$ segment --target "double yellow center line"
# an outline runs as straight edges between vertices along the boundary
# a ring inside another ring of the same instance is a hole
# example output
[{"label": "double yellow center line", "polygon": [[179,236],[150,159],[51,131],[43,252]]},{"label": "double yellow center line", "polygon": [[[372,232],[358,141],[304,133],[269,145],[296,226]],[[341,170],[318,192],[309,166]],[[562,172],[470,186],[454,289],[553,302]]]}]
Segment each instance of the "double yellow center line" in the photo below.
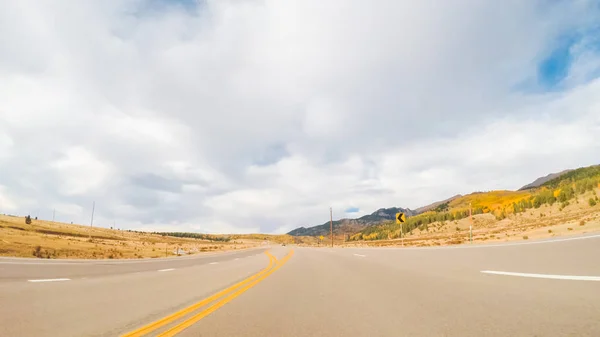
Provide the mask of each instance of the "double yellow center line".
[{"label": "double yellow center line", "polygon": [[263,280],[278,269],[290,259],[293,255],[293,250],[291,250],[283,259],[279,261],[271,254],[268,251],[264,253],[269,257],[269,263],[267,267],[259,272],[221,291],[190,306],[147,325],[125,334],[121,337],[136,337],[143,336],[182,318],[187,315],[217,300],[217,302],[158,335],[161,337],[173,336],[199,321],[257,284]]}]

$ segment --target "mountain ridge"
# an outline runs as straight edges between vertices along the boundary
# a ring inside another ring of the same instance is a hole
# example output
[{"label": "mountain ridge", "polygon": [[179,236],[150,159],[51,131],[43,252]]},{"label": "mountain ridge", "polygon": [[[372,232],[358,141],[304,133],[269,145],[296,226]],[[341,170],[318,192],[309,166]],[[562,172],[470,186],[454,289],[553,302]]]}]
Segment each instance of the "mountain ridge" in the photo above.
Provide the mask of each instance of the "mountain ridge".
[{"label": "mountain ridge", "polygon": [[537,178],[532,182],[518,189],[518,191],[521,191],[539,187],[545,183],[554,179],[558,178],[563,175],[572,171],[574,170],[572,169],[568,169],[555,173],[551,173],[545,176]]},{"label": "mountain ridge", "polygon": [[[352,234],[365,228],[371,225],[380,223],[386,221],[390,221],[395,219],[395,213],[402,212],[408,216],[412,216],[417,214],[416,212],[407,208],[397,207],[392,207],[390,208],[381,208],[370,214],[354,219],[345,218],[333,221],[333,229],[334,233],[339,235]],[[300,227],[286,233],[293,236],[307,236],[330,235],[330,222],[328,221],[321,225],[306,227]]]},{"label": "mountain ridge", "polygon": [[449,198],[435,202],[432,203],[428,205],[417,208],[415,211],[418,214],[434,209],[439,206],[443,204],[451,202],[451,201],[461,197],[464,195],[458,194]]}]

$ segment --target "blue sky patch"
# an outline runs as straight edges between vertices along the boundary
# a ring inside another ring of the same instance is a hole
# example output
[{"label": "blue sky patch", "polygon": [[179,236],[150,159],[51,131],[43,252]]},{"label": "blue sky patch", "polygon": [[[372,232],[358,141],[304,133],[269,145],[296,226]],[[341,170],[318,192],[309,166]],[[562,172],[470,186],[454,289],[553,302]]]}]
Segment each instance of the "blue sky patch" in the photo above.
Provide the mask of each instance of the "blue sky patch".
[{"label": "blue sky patch", "polygon": [[198,6],[199,2],[200,1],[194,0],[147,0],[149,6],[152,7],[167,7],[178,6],[182,7],[186,9],[194,9]]},{"label": "blue sky patch", "polygon": [[564,39],[539,63],[537,72],[538,82],[543,88],[551,89],[559,85],[564,78],[567,77],[573,58],[571,52],[571,48],[578,40],[572,37]]},{"label": "blue sky patch", "polygon": [[265,148],[259,153],[256,154],[253,160],[253,165],[264,166],[270,165],[276,163],[285,157],[289,155],[289,154],[284,143],[279,143],[278,144],[274,144]]},{"label": "blue sky patch", "polygon": [[[600,38],[597,37],[600,32],[600,25],[574,32],[571,32],[556,40],[554,44],[549,48],[545,54],[541,55],[536,65],[536,69],[535,76],[523,79],[523,81],[515,84],[512,90],[528,93],[555,92],[566,90],[570,86],[575,84],[564,80],[570,75],[573,66],[583,54],[600,54]],[[595,79],[600,76],[600,66],[595,69],[589,69],[590,74],[585,74],[583,78],[577,78],[577,82],[587,82]],[[577,75],[581,77],[582,73]]]},{"label": "blue sky patch", "polygon": [[196,13],[204,1],[192,0],[146,0],[141,2],[132,10],[131,14],[137,17],[140,17],[164,14],[174,10],[177,11],[183,11],[192,14]]},{"label": "blue sky patch", "polygon": [[351,207],[345,210],[346,213],[356,213],[360,211],[361,210],[357,207]]}]

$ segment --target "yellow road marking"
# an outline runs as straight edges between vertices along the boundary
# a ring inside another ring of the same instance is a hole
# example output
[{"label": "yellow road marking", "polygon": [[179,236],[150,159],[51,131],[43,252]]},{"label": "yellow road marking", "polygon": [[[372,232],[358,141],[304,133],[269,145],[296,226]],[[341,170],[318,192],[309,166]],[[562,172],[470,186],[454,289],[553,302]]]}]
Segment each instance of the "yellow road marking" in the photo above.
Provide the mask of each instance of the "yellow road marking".
[{"label": "yellow road marking", "polygon": [[179,319],[192,312],[212,302],[242,286],[263,275],[269,271],[277,260],[273,255],[266,251],[265,253],[269,258],[269,264],[266,268],[255,274],[221,291],[190,306],[172,314],[140,328],[120,336],[122,337],[137,337],[142,336],[172,322]]},{"label": "yellow road marking", "polygon": [[277,262],[276,266],[252,282],[221,300],[195,315],[191,317],[161,334],[157,337],[170,337],[174,336],[202,319],[226,304],[257,284],[263,280],[282,266],[293,256],[293,250],[290,251],[281,261]]}]

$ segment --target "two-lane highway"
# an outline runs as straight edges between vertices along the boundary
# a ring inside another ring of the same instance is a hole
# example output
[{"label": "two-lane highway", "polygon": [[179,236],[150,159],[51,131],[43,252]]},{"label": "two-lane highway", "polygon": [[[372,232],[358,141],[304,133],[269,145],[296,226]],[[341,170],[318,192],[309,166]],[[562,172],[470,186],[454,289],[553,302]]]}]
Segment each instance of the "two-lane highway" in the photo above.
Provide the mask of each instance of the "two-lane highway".
[{"label": "two-lane highway", "polygon": [[[193,262],[162,261],[151,269],[125,273],[113,273],[64,281],[33,283],[26,277],[0,280],[0,336],[340,336],[600,336],[600,235],[541,242],[431,248],[332,248],[271,247],[268,251],[257,250],[188,260]],[[11,268],[17,264],[0,264],[0,268]]]}]

